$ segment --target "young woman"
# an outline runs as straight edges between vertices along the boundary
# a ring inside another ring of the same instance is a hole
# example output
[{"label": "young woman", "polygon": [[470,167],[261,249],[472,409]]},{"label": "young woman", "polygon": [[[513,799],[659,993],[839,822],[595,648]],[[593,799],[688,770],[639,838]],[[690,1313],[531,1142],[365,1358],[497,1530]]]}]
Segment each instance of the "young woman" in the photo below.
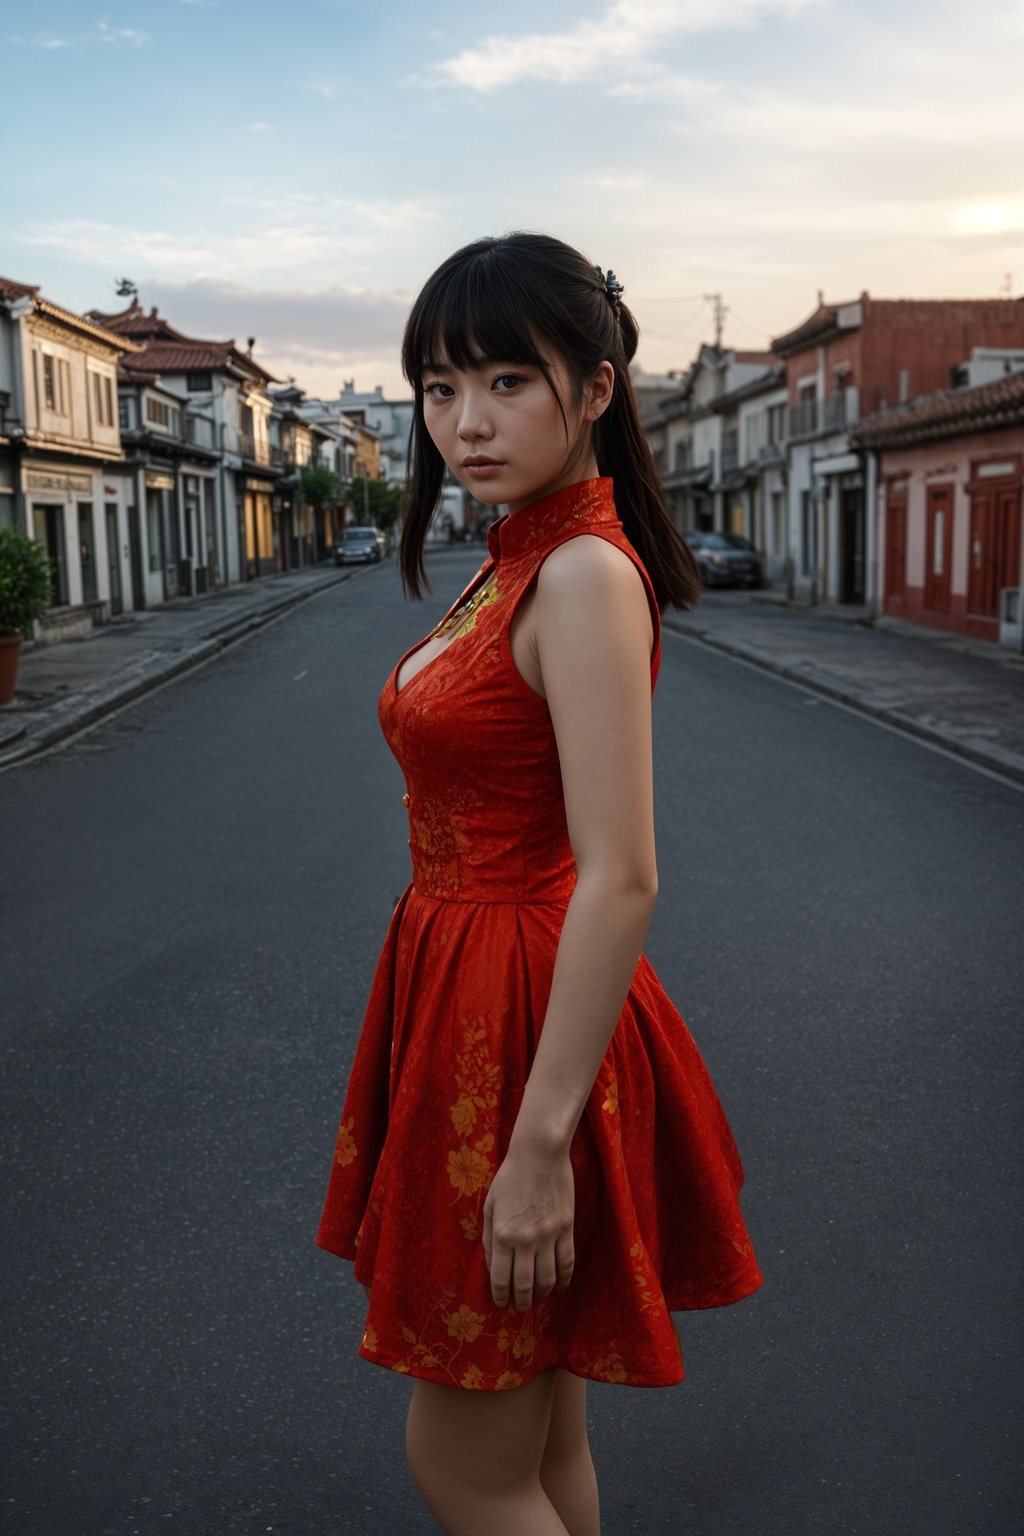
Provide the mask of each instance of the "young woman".
[{"label": "young woman", "polygon": [[743,1170],[726,1120],[694,1041],[641,950],[657,892],[652,800],[651,696],[660,664],[660,611],[696,602],[700,574],[665,508],[628,372],[638,333],[617,281],[557,239],[516,233],[464,247],[434,272],[414,305],[404,337],[403,366],[416,394],[410,496],[400,555],[405,590],[420,598],[426,582],[421,548],[447,469],[481,502],[508,508],[487,529],[488,559],[446,616],[392,668],[380,699],[380,724],[406,778],[412,872],[384,942],[349,1082],[317,1243],[353,1263],[370,1301],[360,1355],[414,1378],[407,1427],[408,1464],[425,1503],[447,1536],[599,1536],[598,1492],[587,1439],[586,1380],[670,1386],[684,1376],[672,1311],[733,1303],[762,1284],[737,1201]]}]

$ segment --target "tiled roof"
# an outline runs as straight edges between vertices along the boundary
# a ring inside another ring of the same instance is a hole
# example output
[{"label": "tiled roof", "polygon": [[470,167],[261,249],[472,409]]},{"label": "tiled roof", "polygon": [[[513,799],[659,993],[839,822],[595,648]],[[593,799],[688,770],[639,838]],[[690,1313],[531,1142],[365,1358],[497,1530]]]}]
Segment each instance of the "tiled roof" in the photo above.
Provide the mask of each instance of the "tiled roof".
[{"label": "tiled roof", "polygon": [[273,377],[251,358],[238,351],[232,342],[185,341],[180,343],[155,343],[131,359],[133,371],[152,374],[209,371],[235,368],[262,382],[275,382]]},{"label": "tiled roof", "polygon": [[771,344],[773,352],[781,356],[798,351],[832,331],[836,328],[839,308],[844,306],[820,304],[814,313],[806,320],[789,332],[773,339]]},{"label": "tiled roof", "polygon": [[765,351],[747,350],[745,351],[733,351],[733,361],[742,364],[762,364],[768,367],[777,361],[776,354],[770,350]]},{"label": "tiled roof", "polygon": [[867,418],[849,431],[851,440],[861,447],[873,449],[894,446],[909,446],[917,443],[986,431],[998,430],[1024,424],[1024,372],[1019,372],[992,383],[968,389],[951,390],[923,398],[914,404]]},{"label": "tiled roof", "polygon": [[153,307],[147,315],[135,298],[127,309],[111,314],[93,310],[87,312],[88,318],[110,330],[140,341],[156,339],[184,342],[189,339],[172,327],[167,321],[160,317],[157,308]]},{"label": "tiled roof", "polygon": [[35,297],[39,291],[38,287],[24,284],[0,277],[0,299],[10,302],[28,296]]},{"label": "tiled roof", "polygon": [[36,312],[54,319],[93,338],[98,341],[121,352],[136,351],[136,344],[129,339],[120,337],[89,317],[75,313],[55,304],[41,296],[38,286],[23,284],[12,280],[0,278],[0,301],[11,303],[23,298],[30,298]]}]

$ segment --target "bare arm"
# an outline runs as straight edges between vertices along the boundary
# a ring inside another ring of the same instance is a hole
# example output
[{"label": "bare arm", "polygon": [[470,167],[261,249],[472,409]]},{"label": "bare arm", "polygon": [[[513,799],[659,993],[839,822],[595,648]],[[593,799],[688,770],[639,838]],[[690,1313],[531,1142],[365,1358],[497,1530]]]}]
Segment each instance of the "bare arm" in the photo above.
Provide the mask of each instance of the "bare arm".
[{"label": "bare arm", "polygon": [[542,1033],[506,1158],[495,1177],[485,1205],[484,1237],[496,1305],[506,1305],[511,1294],[521,1310],[569,1279],[572,1268],[573,1181],[569,1155],[571,1141],[619,1017],[638,961],[657,893],[653,824],[650,673],[651,619],[641,577],[627,557],[600,538],[583,535],[552,553],[541,567],[534,610],[538,658],[558,746],[568,827],[579,877],[563,923]]}]

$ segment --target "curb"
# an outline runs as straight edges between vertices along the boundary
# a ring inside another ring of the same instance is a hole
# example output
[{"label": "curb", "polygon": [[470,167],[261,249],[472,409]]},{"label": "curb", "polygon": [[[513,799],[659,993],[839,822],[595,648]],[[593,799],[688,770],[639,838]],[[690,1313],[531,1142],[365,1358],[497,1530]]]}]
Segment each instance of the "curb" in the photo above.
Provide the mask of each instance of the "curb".
[{"label": "curb", "polygon": [[694,639],[711,648],[756,666],[774,675],[779,676],[911,735],[1024,785],[1024,762],[1018,759],[1005,760],[999,756],[970,746],[944,732],[926,726],[894,710],[872,704],[862,696],[847,689],[812,678],[798,669],[780,664],[745,646],[720,639],[693,625],[663,616],[661,621],[665,627]]},{"label": "curb", "polygon": [[102,695],[71,718],[56,723],[13,750],[5,749],[25,735],[26,726],[18,727],[0,743],[0,770],[24,761],[83,731],[101,719],[204,662],[300,603],[309,601],[351,579],[356,571],[340,571],[334,579],[322,581],[311,590],[292,593],[269,604],[257,612],[230,619],[208,631],[186,654],[154,663],[152,671],[137,680],[112,689],[110,693]]}]

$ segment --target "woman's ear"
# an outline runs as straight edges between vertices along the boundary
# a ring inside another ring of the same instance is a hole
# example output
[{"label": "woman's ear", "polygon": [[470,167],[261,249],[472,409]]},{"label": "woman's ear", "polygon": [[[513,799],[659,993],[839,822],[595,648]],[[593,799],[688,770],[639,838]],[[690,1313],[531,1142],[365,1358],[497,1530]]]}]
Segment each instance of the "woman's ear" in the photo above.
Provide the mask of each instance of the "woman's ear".
[{"label": "woman's ear", "polygon": [[586,388],[587,418],[595,422],[605,411],[611,403],[614,389],[614,369],[611,363],[606,360],[600,363]]}]

